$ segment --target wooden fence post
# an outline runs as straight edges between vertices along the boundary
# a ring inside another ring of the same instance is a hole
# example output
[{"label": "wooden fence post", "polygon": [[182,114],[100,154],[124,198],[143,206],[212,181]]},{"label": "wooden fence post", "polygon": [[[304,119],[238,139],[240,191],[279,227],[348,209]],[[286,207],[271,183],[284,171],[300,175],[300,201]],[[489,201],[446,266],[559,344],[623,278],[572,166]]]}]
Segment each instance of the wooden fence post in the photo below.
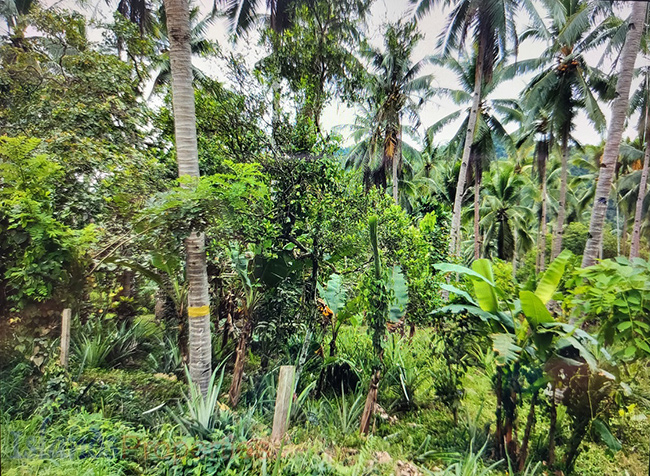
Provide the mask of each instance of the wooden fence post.
[{"label": "wooden fence post", "polygon": [[61,332],[61,343],[60,364],[66,369],[68,365],[69,355],[70,338],[71,320],[71,308],[67,308],[62,311]]},{"label": "wooden fence post", "polygon": [[286,432],[288,427],[290,411],[294,390],[295,366],[281,366],[279,374],[278,384],[273,425],[271,438],[273,442],[279,442],[283,437]]}]

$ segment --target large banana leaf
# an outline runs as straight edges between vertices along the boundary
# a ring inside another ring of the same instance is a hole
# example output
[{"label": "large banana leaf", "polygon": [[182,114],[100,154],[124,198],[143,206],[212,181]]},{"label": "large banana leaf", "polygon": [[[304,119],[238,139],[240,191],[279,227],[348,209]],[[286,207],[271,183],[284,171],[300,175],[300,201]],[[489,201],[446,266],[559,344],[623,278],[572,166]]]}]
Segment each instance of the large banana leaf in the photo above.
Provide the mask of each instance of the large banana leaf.
[{"label": "large banana leaf", "polygon": [[570,250],[563,250],[551,264],[543,275],[538,284],[535,294],[537,295],[544,305],[551,299],[559,284],[568,261],[573,255]]},{"label": "large banana leaf", "polygon": [[601,419],[596,419],[592,421],[592,425],[595,431],[610,450],[616,452],[621,450],[622,446],[620,442],[611,432],[608,427]]},{"label": "large banana leaf", "polygon": [[584,346],[579,340],[571,336],[560,338],[556,346],[561,349],[568,346],[572,347],[578,351],[580,355],[588,365],[591,371],[595,372],[599,370],[598,367],[597,360],[593,353]]},{"label": "large banana leaf", "polygon": [[534,293],[530,291],[521,291],[520,296],[521,308],[527,320],[530,324],[533,330],[541,324],[554,322],[554,318],[548,310],[540,298]]},{"label": "large banana leaf", "polygon": [[486,279],[473,279],[474,289],[480,308],[488,312],[495,313],[498,311],[498,302],[495,290],[494,279],[490,261],[486,259],[480,259],[474,261],[472,264],[472,269],[478,274],[484,277]]},{"label": "large banana leaf", "polygon": [[444,283],[440,287],[445,290],[449,292],[457,295],[464,298],[468,303],[478,306],[478,303],[466,292],[460,289],[453,285]]},{"label": "large banana leaf", "polygon": [[463,312],[467,312],[481,319],[482,321],[487,322],[491,320],[495,320],[499,321],[498,317],[493,314],[483,310],[478,306],[462,304],[452,304],[438,309],[433,312],[435,314],[441,314],[448,313],[457,314]]},{"label": "large banana leaf", "polygon": [[489,280],[484,276],[478,273],[472,269],[459,265],[450,263],[438,263],[433,265],[434,269],[435,269],[444,273],[448,272],[452,273],[463,274],[482,280],[491,285],[494,286],[494,282]]},{"label": "large banana leaf", "polygon": [[485,311],[495,313],[498,311],[498,302],[495,289],[494,279],[490,262],[484,259],[474,261],[471,269],[459,265],[448,263],[439,263],[434,265],[434,268],[443,272],[450,272],[467,275],[472,281],[479,306]]}]

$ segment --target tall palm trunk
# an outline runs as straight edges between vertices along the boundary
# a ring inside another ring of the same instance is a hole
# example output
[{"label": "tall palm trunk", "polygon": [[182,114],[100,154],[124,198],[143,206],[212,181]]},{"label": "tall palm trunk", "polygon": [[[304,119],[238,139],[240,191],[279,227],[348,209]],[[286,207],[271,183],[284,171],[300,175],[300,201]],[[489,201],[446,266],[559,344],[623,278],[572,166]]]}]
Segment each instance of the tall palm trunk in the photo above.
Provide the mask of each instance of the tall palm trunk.
[{"label": "tall palm trunk", "polygon": [[[198,155],[192,67],[191,60],[189,7],[188,0],[164,0],[170,43],[170,57],[172,81],[172,101],[179,176],[188,175],[194,177],[199,177]],[[206,394],[211,373],[211,349],[209,296],[204,235],[193,231],[185,241],[186,253],[186,274],[189,286],[188,297],[189,343],[189,363],[190,377],[199,387]]]},{"label": "tall palm trunk", "polygon": [[629,257],[631,259],[639,256],[640,240],[640,236],[642,217],[642,211],[644,198],[647,192],[647,185],[650,166],[650,108],[647,108],[646,112],[645,153],[638,194],[636,204],[630,251]]},{"label": "tall palm trunk", "polygon": [[539,262],[538,272],[545,271],[546,253],[547,218],[547,188],[546,179],[544,175],[542,186],[541,211],[541,215],[538,256]]},{"label": "tall palm trunk", "polygon": [[470,159],[470,155],[474,138],[481,98],[483,77],[485,46],[484,44],[485,40],[481,37],[479,43],[475,73],[475,80],[473,96],[473,100],[468,120],[466,134],[457,185],[454,202],[452,220],[450,234],[450,240],[449,251],[450,255],[458,255],[460,252],[460,241],[461,211],[462,201],[465,190],[467,171]]},{"label": "tall palm trunk", "polygon": [[561,177],[558,212],[557,222],[552,245],[551,260],[555,259],[560,253],[562,249],[562,245],[564,228],[564,224],[566,212],[566,204],[568,173],[568,161],[569,147],[568,143],[569,137],[569,131],[568,129],[563,132],[561,148]]},{"label": "tall palm trunk", "polygon": [[539,143],[538,154],[538,171],[541,189],[541,214],[538,241],[537,267],[536,272],[541,272],[545,270],[546,252],[547,216],[547,180],[546,173],[548,154],[548,142]]},{"label": "tall palm trunk", "polygon": [[480,190],[481,178],[479,172],[479,164],[477,160],[475,163],[474,186],[474,256],[475,260],[480,259],[481,235],[480,237]]},{"label": "tall palm trunk", "polygon": [[647,6],[647,2],[634,2],[633,4],[625,43],[622,50],[620,62],[621,66],[616,88],[616,97],[612,105],[612,110],[608,133],[607,140],[601,163],[590,224],[589,233],[583,256],[582,266],[586,267],[594,264],[603,239],[603,230],[608,201],[618,156],[620,143],[625,125],[630,89],[636,58],[638,52],[645,19]]}]

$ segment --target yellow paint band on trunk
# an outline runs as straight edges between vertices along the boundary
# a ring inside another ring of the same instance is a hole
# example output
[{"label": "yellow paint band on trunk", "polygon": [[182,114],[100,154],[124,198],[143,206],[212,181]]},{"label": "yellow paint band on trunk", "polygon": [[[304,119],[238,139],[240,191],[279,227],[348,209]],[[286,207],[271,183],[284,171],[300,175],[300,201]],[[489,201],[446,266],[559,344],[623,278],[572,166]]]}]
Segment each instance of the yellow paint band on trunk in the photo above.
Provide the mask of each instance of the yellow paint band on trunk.
[{"label": "yellow paint band on trunk", "polygon": [[192,318],[195,317],[202,317],[208,315],[209,315],[209,306],[205,305],[207,306],[195,307],[189,307],[188,310],[188,317]]}]

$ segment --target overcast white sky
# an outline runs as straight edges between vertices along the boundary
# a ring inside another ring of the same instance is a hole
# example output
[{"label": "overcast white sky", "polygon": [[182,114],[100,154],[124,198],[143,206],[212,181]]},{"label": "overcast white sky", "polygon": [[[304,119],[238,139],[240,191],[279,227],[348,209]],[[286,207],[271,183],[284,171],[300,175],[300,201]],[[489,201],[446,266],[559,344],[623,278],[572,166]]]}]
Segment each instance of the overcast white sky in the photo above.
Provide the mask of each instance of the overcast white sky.
[{"label": "overcast white sky", "polygon": [[[380,45],[382,41],[382,25],[390,21],[394,21],[401,17],[412,15],[412,6],[408,0],[376,0],[372,7],[367,29],[368,36],[373,43]],[[211,28],[208,36],[219,43],[224,51],[235,51],[244,55],[249,65],[253,65],[266,53],[257,43],[257,34],[232,45],[228,40],[226,19],[219,19]],[[444,30],[447,12],[440,7],[431,12],[419,22],[419,29],[425,36],[416,47],[413,60],[417,61],[436,52],[435,47],[438,36]],[[324,109],[322,121],[323,128],[328,130],[337,125],[354,122],[354,110],[334,101]],[[457,108],[450,100],[443,98],[434,98],[422,109],[421,120],[424,127],[428,126]],[[602,139],[582,113],[577,119],[574,136],[583,143],[598,143]],[[532,76],[528,75],[519,77],[500,86],[492,97],[498,98],[516,98]],[[429,65],[423,73],[433,73],[435,85],[453,88],[457,87],[454,75],[446,70]],[[104,0],[92,0],[83,10],[87,16],[106,17],[111,11]],[[524,59],[537,57],[544,48],[544,44],[527,41],[521,44],[518,57]],[[216,79],[225,80],[219,61],[207,61],[201,60],[196,63],[207,73]],[[455,133],[460,124],[456,123],[450,125],[436,137],[436,143],[445,142]],[[63,8],[79,10],[79,4],[73,0],[45,1],[46,5],[54,3]],[[206,14],[212,9],[213,0],[197,0],[196,2]],[[600,52],[593,52],[587,59],[591,64],[596,65],[600,58]],[[527,24],[528,18],[519,16],[518,22],[522,27]],[[636,65],[638,67],[649,59],[639,56]],[[607,119],[610,113],[608,106],[602,106]],[[628,130],[628,135],[632,135],[633,131],[631,126]],[[606,73],[609,65],[605,64]],[[631,125],[636,122],[633,117]]]}]

